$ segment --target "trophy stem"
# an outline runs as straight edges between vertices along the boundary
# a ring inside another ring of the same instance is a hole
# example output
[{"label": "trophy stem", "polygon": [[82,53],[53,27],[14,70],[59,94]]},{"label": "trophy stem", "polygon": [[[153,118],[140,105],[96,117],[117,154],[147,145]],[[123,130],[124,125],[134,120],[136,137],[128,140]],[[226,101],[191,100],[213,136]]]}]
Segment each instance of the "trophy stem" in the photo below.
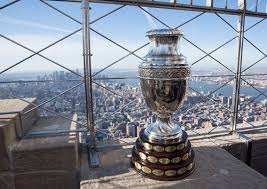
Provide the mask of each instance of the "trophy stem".
[{"label": "trophy stem", "polygon": [[157,116],[157,121],[168,124],[171,123],[171,116],[167,117]]},{"label": "trophy stem", "polygon": [[176,130],[178,129],[176,128],[180,126],[171,123],[171,117],[162,117],[158,116],[156,122],[156,124],[161,132],[164,134],[173,134],[173,131]]},{"label": "trophy stem", "polygon": [[166,117],[158,116],[155,122],[147,125],[147,126],[145,129],[144,133],[147,137],[148,138],[153,141],[154,140],[161,141],[164,143],[168,140],[172,139],[176,139],[181,138],[183,133],[180,126],[179,125],[172,122],[171,120],[171,116]]}]

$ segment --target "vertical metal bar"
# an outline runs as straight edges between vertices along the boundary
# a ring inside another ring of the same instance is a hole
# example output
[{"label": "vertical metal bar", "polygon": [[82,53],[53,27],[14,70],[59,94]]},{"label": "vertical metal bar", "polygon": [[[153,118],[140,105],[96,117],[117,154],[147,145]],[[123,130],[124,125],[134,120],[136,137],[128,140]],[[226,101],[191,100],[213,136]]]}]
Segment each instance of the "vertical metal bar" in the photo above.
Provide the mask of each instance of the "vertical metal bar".
[{"label": "vertical metal bar", "polygon": [[211,7],[213,7],[213,0],[206,0],[206,6]]},{"label": "vertical metal bar", "polygon": [[17,137],[20,139],[22,139],[24,135],[23,131],[24,133],[24,128],[22,119],[22,115],[21,112],[18,113],[19,117],[20,127],[21,131],[21,135]]},{"label": "vertical metal bar", "polygon": [[229,8],[228,7],[228,2],[229,1],[225,0],[225,9]]},{"label": "vertical metal bar", "polygon": [[92,88],[92,83],[91,62],[91,56],[90,37],[90,33],[89,12],[89,0],[82,0],[82,14],[83,18],[82,22],[83,46],[83,54],[84,68],[85,88],[86,105],[87,117],[87,126],[90,132],[91,145],[92,149],[96,147],[95,138],[95,131],[94,124],[93,109]]},{"label": "vertical metal bar", "polygon": [[232,128],[232,133],[235,133],[237,125],[238,117],[238,109],[240,93],[241,77],[241,73],[243,53],[244,32],[245,23],[246,1],[244,0],[242,5],[243,11],[242,15],[240,15],[238,25],[238,30],[239,34],[238,39],[238,45],[237,64],[235,80],[235,87],[233,91],[233,96],[232,111],[232,122],[231,120]]}]

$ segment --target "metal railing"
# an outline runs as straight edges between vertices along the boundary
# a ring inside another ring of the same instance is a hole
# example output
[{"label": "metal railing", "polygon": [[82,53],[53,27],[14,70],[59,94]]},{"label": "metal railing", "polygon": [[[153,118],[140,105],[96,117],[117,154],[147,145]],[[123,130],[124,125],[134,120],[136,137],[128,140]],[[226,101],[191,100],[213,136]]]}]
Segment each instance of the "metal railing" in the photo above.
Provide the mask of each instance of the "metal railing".
[{"label": "metal railing", "polygon": [[[202,97],[201,99],[187,108],[184,112],[193,108],[195,104],[205,101],[211,101],[216,104],[219,103],[211,96],[234,80],[233,102],[231,108],[220,105],[225,111],[231,113],[231,133],[236,133],[238,120],[241,115],[239,112],[241,82],[245,82],[249,86],[255,89],[260,94],[249,101],[251,103],[261,96],[267,97],[266,90],[262,92],[246,80],[245,77],[258,75],[256,74],[245,74],[245,72],[253,67],[266,58],[267,54],[245,36],[245,33],[266,20],[267,16],[267,12],[259,12],[257,0],[254,11],[247,8],[247,1],[243,0],[236,1],[236,8],[230,8],[227,0],[225,0],[224,7],[215,7],[215,0],[208,0],[206,5],[196,5],[193,0],[188,5],[175,0],[172,2],[161,1],[129,0],[92,0],[90,3],[118,4],[118,7],[91,21],[89,18],[90,12],[89,5],[89,0],[40,0],[44,5],[76,23],[81,24],[80,28],[74,31],[37,51],[34,50],[8,37],[4,34],[0,33],[0,37],[32,53],[32,54],[3,70],[0,70],[0,75],[10,70],[26,61],[34,56],[38,56],[64,69],[78,77],[78,79],[68,80],[45,80],[13,81],[0,81],[0,84],[29,83],[40,82],[38,83],[51,82],[66,82],[64,81],[78,82],[79,83],[48,100],[44,101],[39,104],[35,104],[24,99],[13,95],[12,98],[17,98],[34,106],[35,107],[21,114],[21,116],[25,115],[38,108],[70,121],[73,121],[82,126],[86,126],[91,137],[90,148],[96,148],[96,131],[108,135],[108,133],[95,127],[101,120],[94,120],[93,95],[93,85],[101,88],[117,96],[123,97],[124,96],[103,85],[99,82],[104,80],[139,79],[136,77],[120,77],[100,78],[96,77],[101,73],[130,56],[134,56],[141,61],[143,59],[136,53],[148,46],[149,43],[145,43],[132,51],[121,44],[103,34],[92,27],[93,24],[128,6],[133,6],[141,10],[167,28],[172,28],[170,25],[143,7],[151,7],[156,8],[181,10],[198,12],[199,13],[174,28],[179,28],[193,21],[207,13],[213,13],[230,28],[234,31],[236,35],[230,38],[214,49],[208,52],[186,37],[182,36],[184,40],[193,47],[197,49],[205,55],[192,63],[190,67],[193,67],[205,58],[209,58],[228,71],[230,74],[220,75],[194,75],[191,77],[211,77],[226,76],[228,80],[208,95],[204,95],[194,88],[190,87],[190,89]],[[71,69],[52,59],[42,54],[46,50],[79,32],[82,31],[83,41],[83,51],[84,73],[83,75],[76,73]],[[86,124],[73,120],[66,116],[43,107],[47,103],[54,101],[68,92],[75,89],[81,85],[85,85],[85,94],[86,112],[87,120]],[[123,50],[128,53],[92,74],[91,61],[90,31]],[[213,55],[217,51],[236,39],[238,40],[237,51],[238,52],[235,72],[231,69]],[[51,4],[49,1],[76,2],[81,4],[83,17],[81,21],[75,18],[59,8]],[[247,67],[243,69],[242,62],[244,41],[246,41],[262,54],[262,57]],[[223,18],[220,14],[225,14],[237,16],[239,21],[237,29],[230,22]],[[246,17],[254,17],[261,18],[258,22],[245,29]],[[122,107],[112,113],[113,115],[118,113],[124,108],[136,102],[139,99],[133,99]],[[0,7],[0,11],[17,3],[22,0],[14,0],[7,4]],[[254,126],[251,122],[247,122],[249,125]],[[263,76],[267,74],[257,74]],[[85,133],[85,130],[80,131]],[[209,133],[213,130],[212,128]]]}]

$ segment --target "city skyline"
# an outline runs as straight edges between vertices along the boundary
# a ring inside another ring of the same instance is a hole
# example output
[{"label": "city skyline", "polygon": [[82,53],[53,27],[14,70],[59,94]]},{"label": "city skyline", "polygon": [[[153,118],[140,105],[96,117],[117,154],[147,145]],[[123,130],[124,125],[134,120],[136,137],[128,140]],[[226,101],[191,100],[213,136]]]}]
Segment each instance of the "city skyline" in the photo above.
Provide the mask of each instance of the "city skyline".
[{"label": "city skyline", "polygon": [[[93,94],[94,114],[96,125],[98,132],[98,139],[109,139],[115,137],[121,138],[126,137],[136,137],[139,130],[149,123],[155,121],[155,116],[147,109],[143,98],[141,92],[138,79],[134,79],[135,82],[127,80],[99,80],[96,82],[102,86],[93,85]],[[232,98],[232,88],[230,83],[219,90],[217,88],[225,83],[228,79],[220,76],[216,81],[207,77],[200,78],[192,78],[189,86],[190,88],[188,97],[182,107],[175,115],[173,119],[186,129],[212,128],[220,126],[228,127],[230,125]],[[81,82],[75,81],[78,77],[62,70],[43,75],[36,74],[34,82],[26,83],[10,83],[0,85],[0,99],[17,97],[21,98],[28,97],[36,97],[38,105],[44,102],[80,83]],[[71,116],[75,112],[78,116],[78,120],[81,125],[86,123],[86,114],[84,85],[80,85],[62,96],[46,104],[39,109],[41,116],[55,116],[51,111],[66,116]],[[243,124],[256,124],[267,121],[267,100],[254,89],[248,86],[241,87],[239,116],[238,123]],[[267,83],[264,88],[257,88],[263,92],[267,90]],[[108,78],[108,76],[100,74],[98,78]],[[55,82],[42,82],[51,80]],[[71,82],[63,80],[74,80]],[[108,134],[103,136],[103,132]],[[75,71],[80,74],[79,70]]]}]

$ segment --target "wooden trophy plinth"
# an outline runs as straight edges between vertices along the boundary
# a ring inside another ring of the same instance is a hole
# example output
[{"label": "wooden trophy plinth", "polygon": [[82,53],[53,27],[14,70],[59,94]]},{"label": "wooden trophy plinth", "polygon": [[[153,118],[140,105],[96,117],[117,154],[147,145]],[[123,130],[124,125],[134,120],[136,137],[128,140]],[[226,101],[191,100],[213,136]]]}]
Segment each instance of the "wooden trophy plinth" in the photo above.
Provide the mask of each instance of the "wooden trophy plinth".
[{"label": "wooden trophy plinth", "polygon": [[157,180],[164,180],[162,181],[171,180],[178,180],[188,176],[193,172],[195,167],[194,158],[194,152],[188,139],[187,132],[183,131],[182,137],[176,139],[172,139],[164,141],[160,141],[150,140],[144,135],[144,128],[140,133],[140,137],[136,140],[136,144],[132,150],[132,158],[131,163],[135,170],[146,177]]}]

